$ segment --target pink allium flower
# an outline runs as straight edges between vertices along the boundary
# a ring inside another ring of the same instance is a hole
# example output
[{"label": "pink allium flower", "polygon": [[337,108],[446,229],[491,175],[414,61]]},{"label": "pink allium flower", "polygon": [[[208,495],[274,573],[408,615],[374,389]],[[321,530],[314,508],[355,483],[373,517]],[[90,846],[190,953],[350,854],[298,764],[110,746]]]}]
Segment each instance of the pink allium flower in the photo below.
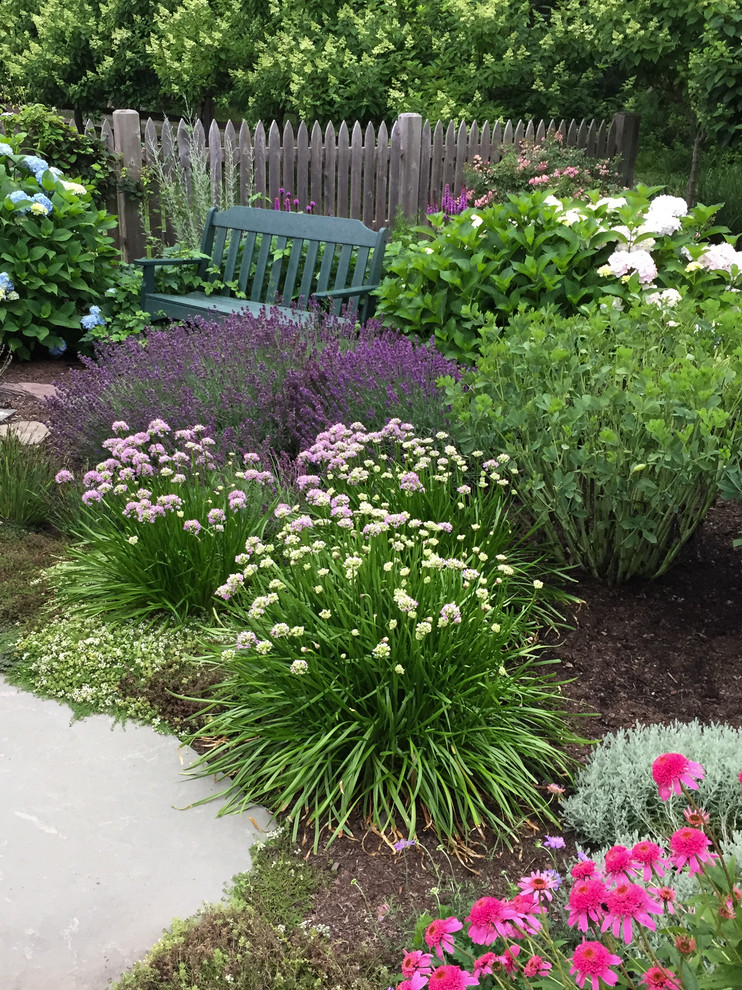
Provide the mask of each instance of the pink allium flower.
[{"label": "pink allium flower", "polygon": [[579,987],[583,987],[588,978],[591,982],[591,990],[599,990],[599,979],[610,986],[614,986],[617,982],[619,976],[608,967],[618,965],[621,961],[620,957],[613,954],[598,941],[584,941],[576,947],[571,960],[570,974],[576,974],[576,982]]},{"label": "pink allium flower", "polygon": [[710,820],[710,815],[702,809],[697,809],[692,807],[688,807],[683,810],[683,816],[688,824],[695,827],[703,828]]},{"label": "pink allium flower", "polygon": [[670,971],[655,965],[642,975],[642,982],[646,984],[647,990],[682,990],[682,988],[677,975]]},{"label": "pink allium flower", "polygon": [[633,859],[643,866],[643,880],[647,883],[652,877],[653,871],[659,877],[663,876],[670,862],[663,856],[661,847],[657,844],[648,840],[644,840],[635,844],[631,851]]},{"label": "pink allium flower", "polygon": [[419,973],[424,976],[429,975],[431,971],[432,954],[422,952],[422,950],[415,950],[413,951],[407,951],[401,965],[401,971],[403,976],[407,978],[411,977],[415,973]]},{"label": "pink allium flower", "polygon": [[608,891],[604,883],[595,877],[585,880],[576,882],[570,890],[568,908],[569,912],[568,923],[571,927],[576,924],[580,931],[586,932],[588,927],[588,919],[597,922],[601,921],[605,913],[603,905],[607,897]]},{"label": "pink allium flower", "polygon": [[444,965],[437,968],[432,974],[429,981],[429,987],[438,990],[465,990],[466,987],[473,986],[477,986],[479,982],[477,978],[459,967],[454,965]]},{"label": "pink allium flower", "polygon": [[542,871],[534,871],[529,876],[521,878],[517,886],[527,894],[530,894],[538,900],[540,900],[542,895],[550,902],[553,898],[552,891],[558,889],[559,881],[554,874]]},{"label": "pink allium flower", "polygon": [[652,899],[646,890],[639,885],[625,881],[609,891],[606,899],[607,913],[600,930],[605,933],[610,927],[615,938],[619,938],[621,932],[627,945],[633,938],[633,920],[653,931],[656,930],[656,924],[649,913],[663,914],[662,906]]},{"label": "pink allium flower", "polygon": [[702,872],[704,862],[712,863],[718,854],[708,852],[711,841],[701,830],[689,827],[684,827],[674,832],[670,839],[671,859],[674,866],[680,870],[688,863],[690,876]]},{"label": "pink allium flower", "polygon": [[607,851],[605,858],[605,879],[609,882],[617,882],[621,880],[631,881],[632,877],[637,873],[632,854],[624,845],[615,845]]},{"label": "pink allium flower", "polygon": [[397,984],[396,990],[422,990],[426,985],[428,981],[426,977],[421,974],[416,972],[410,977]]},{"label": "pink allium flower", "polygon": [[532,955],[524,966],[524,976],[531,977],[538,975],[544,975],[552,968],[552,964],[537,955]]},{"label": "pink allium flower", "polygon": [[474,961],[474,976],[480,978],[485,975],[489,975],[493,973],[493,966],[498,960],[498,956],[493,952],[487,952]]},{"label": "pink allium flower", "polygon": [[677,753],[665,753],[656,758],[652,765],[652,776],[658,787],[660,797],[664,802],[674,793],[678,795],[682,793],[681,787],[682,783],[690,789],[698,789],[697,782],[705,777],[705,771],[699,763],[687,759],[684,755]]},{"label": "pink allium flower", "polygon": [[69,470],[63,469],[58,472],[55,476],[55,483],[60,484],[71,482],[74,480],[74,476]]},{"label": "pink allium flower", "polygon": [[660,902],[664,907],[668,914],[674,914],[675,910],[674,903],[676,899],[676,891],[672,888],[668,886],[664,886],[656,888],[650,888],[651,893],[656,894]]},{"label": "pink allium flower", "polygon": [[509,922],[518,918],[517,913],[508,902],[491,897],[483,897],[476,901],[472,906],[469,916],[465,919],[470,925],[468,932],[469,937],[474,944],[491,944],[499,935],[505,937],[513,937],[513,927]]},{"label": "pink allium flower", "polygon": [[600,879],[600,874],[596,865],[591,859],[585,859],[577,863],[572,867],[570,872],[572,877],[576,880],[595,879]]},{"label": "pink allium flower", "polygon": [[446,919],[438,919],[432,922],[426,930],[425,941],[429,948],[434,948],[439,959],[443,960],[443,952],[452,953],[454,948],[453,934],[463,928],[463,924],[456,917],[452,916]]}]

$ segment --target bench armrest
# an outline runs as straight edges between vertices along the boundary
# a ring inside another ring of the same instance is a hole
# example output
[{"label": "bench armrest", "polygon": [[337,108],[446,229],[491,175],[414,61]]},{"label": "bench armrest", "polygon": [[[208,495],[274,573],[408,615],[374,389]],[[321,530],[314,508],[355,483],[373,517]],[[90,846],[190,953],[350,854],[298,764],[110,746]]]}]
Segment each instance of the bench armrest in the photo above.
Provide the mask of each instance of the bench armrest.
[{"label": "bench armrest", "polygon": [[204,258],[198,258],[146,258],[134,259],[133,264],[143,268],[142,299],[142,308],[143,308],[145,295],[154,292],[154,267],[167,266],[198,265]]}]

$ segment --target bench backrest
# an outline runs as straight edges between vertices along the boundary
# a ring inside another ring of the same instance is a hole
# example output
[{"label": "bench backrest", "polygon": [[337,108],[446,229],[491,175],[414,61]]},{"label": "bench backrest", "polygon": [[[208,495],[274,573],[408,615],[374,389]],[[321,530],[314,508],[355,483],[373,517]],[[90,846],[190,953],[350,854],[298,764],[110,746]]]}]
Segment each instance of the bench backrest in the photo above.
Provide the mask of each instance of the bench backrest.
[{"label": "bench backrest", "polygon": [[[358,220],[238,206],[222,211],[212,208],[208,213],[201,250],[210,259],[201,261],[198,274],[205,280],[236,284],[235,288],[253,302],[296,304],[297,308],[305,310],[313,293],[379,283],[381,277],[387,230],[373,231]],[[334,308],[336,313],[349,300],[336,300]],[[219,291],[224,295],[230,295],[234,290],[227,285]],[[350,299],[352,306],[358,299]]]}]

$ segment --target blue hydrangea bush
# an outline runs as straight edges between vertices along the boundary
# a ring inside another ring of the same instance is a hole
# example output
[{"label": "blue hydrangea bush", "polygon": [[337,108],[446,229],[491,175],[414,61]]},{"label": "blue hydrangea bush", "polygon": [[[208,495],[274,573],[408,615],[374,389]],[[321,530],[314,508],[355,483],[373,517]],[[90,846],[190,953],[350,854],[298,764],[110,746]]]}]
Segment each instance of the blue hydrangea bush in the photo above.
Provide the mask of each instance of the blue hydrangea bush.
[{"label": "blue hydrangea bush", "polygon": [[4,136],[0,146],[0,339],[16,357],[27,358],[39,347],[59,351],[66,344],[75,345],[82,333],[81,315],[100,298],[111,281],[118,254],[107,231],[117,224],[114,217],[96,207],[87,188],[79,183],[67,180],[58,169],[40,157],[18,153],[19,137]]}]

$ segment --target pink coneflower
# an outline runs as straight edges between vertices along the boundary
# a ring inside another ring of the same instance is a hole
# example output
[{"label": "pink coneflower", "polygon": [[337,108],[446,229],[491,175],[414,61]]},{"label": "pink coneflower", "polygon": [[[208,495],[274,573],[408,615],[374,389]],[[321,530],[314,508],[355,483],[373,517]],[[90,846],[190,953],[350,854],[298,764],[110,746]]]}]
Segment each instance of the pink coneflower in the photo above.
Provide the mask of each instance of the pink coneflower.
[{"label": "pink coneflower", "polygon": [[437,968],[430,977],[429,983],[429,987],[438,990],[465,990],[466,987],[478,985],[479,981],[476,977],[454,965],[444,965]]},{"label": "pink coneflower", "polygon": [[422,950],[415,950],[413,951],[407,951],[402,962],[401,967],[402,975],[406,978],[410,978],[413,974],[418,973],[424,976],[430,975],[431,971],[432,954],[422,952]]},{"label": "pink coneflower", "polygon": [[513,937],[513,927],[509,922],[518,918],[517,913],[509,903],[492,897],[483,897],[476,901],[472,906],[469,916],[465,919],[470,925],[468,932],[469,937],[474,944],[491,944],[499,935],[505,937]]},{"label": "pink coneflower", "polygon": [[419,973],[414,973],[411,977],[404,980],[397,984],[396,990],[422,990],[426,985],[428,981],[426,977]]},{"label": "pink coneflower", "polygon": [[498,962],[509,975],[513,976],[517,969],[517,963],[516,958],[522,948],[518,945],[510,945],[502,955],[498,957]]},{"label": "pink coneflower", "polygon": [[675,937],[675,946],[682,955],[691,955],[696,949],[696,941],[694,937],[685,935],[686,936],[681,935]]},{"label": "pink coneflower", "polygon": [[446,919],[438,919],[432,922],[426,930],[425,941],[428,947],[433,948],[439,959],[443,960],[443,952],[452,953],[454,949],[453,934],[463,928],[463,924],[456,917],[452,916]]},{"label": "pink coneflower", "polygon": [[682,990],[677,975],[670,971],[658,966],[654,966],[644,973],[642,977],[642,982],[646,984],[647,990]]},{"label": "pink coneflower", "polygon": [[489,975],[493,973],[493,965],[497,963],[499,957],[493,952],[487,952],[475,960],[473,968],[475,977],[480,978],[485,975]]},{"label": "pink coneflower", "polygon": [[656,888],[650,888],[651,892],[656,895],[668,914],[674,914],[675,910],[674,903],[676,899],[677,895],[675,890],[668,886],[663,886]]},{"label": "pink coneflower", "polygon": [[583,987],[588,978],[591,982],[591,990],[599,990],[599,979],[610,986],[615,986],[619,976],[608,967],[618,965],[621,961],[620,957],[611,953],[602,943],[595,941],[584,941],[576,948],[571,959],[570,974],[576,974],[576,982],[579,987]]},{"label": "pink coneflower", "polygon": [[637,843],[632,847],[631,854],[634,860],[643,866],[643,881],[648,882],[654,873],[659,877],[663,877],[670,862],[663,855],[663,851],[659,845],[648,840],[644,840]]},{"label": "pink coneflower", "polygon": [[519,938],[526,934],[534,934],[541,928],[541,924],[536,915],[545,914],[547,909],[536,900],[528,894],[523,893],[517,895],[510,901],[510,905],[518,916],[514,922],[516,930],[511,937]]},{"label": "pink coneflower", "polygon": [[634,863],[631,851],[622,845],[614,845],[607,852],[605,856],[605,878],[607,882],[617,882],[621,880],[631,881],[633,876],[638,872]]},{"label": "pink coneflower", "polygon": [[712,863],[718,854],[708,852],[708,848],[711,844],[711,840],[699,829],[684,827],[674,832],[670,839],[671,859],[674,866],[680,870],[688,863],[690,876],[703,871],[703,862]]},{"label": "pink coneflower", "polygon": [[529,876],[520,878],[518,886],[524,893],[531,895],[540,901],[542,895],[550,902],[553,898],[552,891],[558,889],[559,885],[559,881],[553,873],[549,873],[542,871],[534,871]]},{"label": "pink coneflower", "polygon": [[738,779],[740,783],[740,784],[742,788],[742,772],[741,770],[738,776]]},{"label": "pink coneflower", "polygon": [[667,801],[672,794],[681,794],[683,784],[690,789],[698,789],[697,781],[705,778],[705,771],[701,765],[678,753],[665,753],[656,758],[652,765],[652,775],[655,782],[658,786],[659,796],[663,801]]},{"label": "pink coneflower", "polygon": [[589,859],[583,859],[572,867],[570,872],[572,877],[576,880],[594,879],[600,879],[600,873],[595,863]]},{"label": "pink coneflower", "polygon": [[695,827],[702,828],[710,822],[710,815],[702,809],[697,809],[692,807],[688,807],[683,810],[683,816],[688,824]]},{"label": "pink coneflower", "polygon": [[635,921],[653,931],[656,931],[656,924],[649,913],[663,914],[662,906],[652,899],[646,890],[638,884],[623,882],[608,892],[606,900],[607,913],[600,930],[605,933],[610,927],[615,938],[619,938],[621,932],[627,945],[633,938],[633,929],[632,922]]},{"label": "pink coneflower", "polygon": [[568,923],[571,927],[576,924],[580,931],[587,932],[589,919],[595,922],[601,921],[605,913],[603,905],[609,892],[602,880],[590,878],[586,880],[576,882],[570,890],[568,908],[569,912]]},{"label": "pink coneflower", "polygon": [[538,975],[544,975],[552,968],[552,964],[537,955],[532,955],[524,966],[523,974],[528,978]]}]

